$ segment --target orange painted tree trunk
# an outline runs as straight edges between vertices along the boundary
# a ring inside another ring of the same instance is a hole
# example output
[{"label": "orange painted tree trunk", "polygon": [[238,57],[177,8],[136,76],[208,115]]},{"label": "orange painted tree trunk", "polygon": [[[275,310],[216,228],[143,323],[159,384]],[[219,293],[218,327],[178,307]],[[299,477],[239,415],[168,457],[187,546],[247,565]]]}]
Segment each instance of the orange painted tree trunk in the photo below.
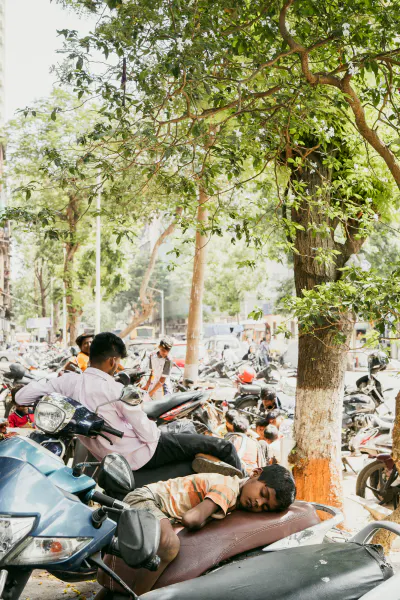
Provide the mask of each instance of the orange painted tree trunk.
[{"label": "orange painted tree trunk", "polygon": [[[299,355],[294,434],[296,445],[290,457],[297,486],[299,499],[338,506],[342,505],[341,449],[342,403],[348,344],[353,324],[352,315],[341,315],[337,323],[317,322],[313,333],[305,335],[299,328]],[[317,168],[310,170],[305,167],[292,172],[290,181],[295,190],[303,190],[292,209],[291,218],[299,226],[293,240],[295,246],[294,265],[296,294],[301,297],[305,290],[311,290],[316,286],[337,280],[342,275],[339,270],[353,253],[358,252],[364,240],[355,239],[356,224],[348,223],[345,240],[341,243],[336,242],[334,236],[335,223],[327,216],[330,200],[329,195],[331,176],[318,152],[313,152],[310,159]],[[332,261],[321,261],[318,255],[319,250],[334,256]],[[339,346],[335,341],[338,327],[344,339]]]},{"label": "orange painted tree trunk", "polygon": [[203,300],[208,237],[204,234],[204,228],[207,224],[208,220],[207,196],[203,188],[200,186],[197,213],[197,227],[195,243],[195,250],[190,300],[187,333],[187,348],[185,362],[184,378],[196,381],[198,374],[199,344],[201,339]]}]

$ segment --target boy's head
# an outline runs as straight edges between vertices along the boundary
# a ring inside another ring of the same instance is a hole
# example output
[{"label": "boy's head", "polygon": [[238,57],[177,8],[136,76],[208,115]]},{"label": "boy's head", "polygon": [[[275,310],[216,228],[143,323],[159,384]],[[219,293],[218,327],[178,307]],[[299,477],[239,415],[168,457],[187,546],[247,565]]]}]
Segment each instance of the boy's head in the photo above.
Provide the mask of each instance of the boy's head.
[{"label": "boy's head", "polygon": [[233,432],[240,433],[246,433],[249,428],[249,422],[247,418],[241,415],[238,415],[234,418],[233,423]]},{"label": "boy's head", "polygon": [[239,508],[252,512],[279,512],[285,510],[294,502],[296,495],[296,489],[294,481],[289,471],[281,465],[274,464],[261,468],[255,469],[249,479],[244,483],[238,500]]},{"label": "boy's head", "polygon": [[261,399],[263,403],[265,410],[273,410],[277,408],[277,404],[276,399],[277,398],[275,390],[271,388],[262,388],[261,393]]},{"label": "boy's head", "polygon": [[16,405],[16,413],[17,411],[19,415],[28,415],[29,413],[29,406]]},{"label": "boy's head", "polygon": [[267,413],[266,418],[268,422],[267,425],[273,425],[279,430],[280,427],[284,420],[284,416],[280,410],[274,410]]},{"label": "boy's head", "polygon": [[263,435],[264,440],[269,444],[270,444],[279,439],[279,431],[277,427],[273,425],[268,425],[265,429]]},{"label": "boy's head", "polygon": [[255,423],[255,428],[256,432],[260,438],[264,438],[264,432],[269,423],[268,419],[264,416],[259,418],[258,418]]},{"label": "boy's head", "polygon": [[238,411],[231,409],[232,410],[228,410],[225,414],[226,430],[230,433],[234,431],[233,426],[234,419],[239,415]]},{"label": "boy's head", "polygon": [[159,347],[159,353],[162,358],[166,358],[168,355],[170,351],[173,346],[173,342],[171,338],[168,336],[166,336],[160,340]]},{"label": "boy's head", "polygon": [[90,366],[106,372],[110,375],[114,375],[117,370],[120,360],[127,357],[126,347],[122,339],[116,335],[110,332],[96,334],[90,347]]}]

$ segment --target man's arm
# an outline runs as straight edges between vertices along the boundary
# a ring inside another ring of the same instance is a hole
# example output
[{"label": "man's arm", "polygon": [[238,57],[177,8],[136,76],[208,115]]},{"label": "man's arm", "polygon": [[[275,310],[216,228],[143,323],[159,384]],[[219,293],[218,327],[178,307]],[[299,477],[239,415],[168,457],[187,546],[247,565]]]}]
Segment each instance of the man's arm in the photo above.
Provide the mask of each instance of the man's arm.
[{"label": "man's arm", "polygon": [[220,507],[214,502],[211,499],[207,498],[200,503],[200,504],[186,512],[183,516],[182,523],[186,528],[191,529],[199,529],[203,527],[212,514],[220,510]]},{"label": "man's arm", "polygon": [[150,420],[140,406],[130,406],[122,402],[117,402],[115,406],[120,415],[126,422],[130,424],[138,439],[146,443],[153,443],[158,441],[160,433],[159,429],[157,427],[156,423]]},{"label": "man's arm", "polygon": [[47,381],[42,380],[38,381],[34,381],[26,386],[25,386],[18,391],[15,397],[16,404],[21,405],[32,405],[37,401],[43,396],[55,392],[60,392],[58,388],[57,384],[60,380],[58,379]]}]

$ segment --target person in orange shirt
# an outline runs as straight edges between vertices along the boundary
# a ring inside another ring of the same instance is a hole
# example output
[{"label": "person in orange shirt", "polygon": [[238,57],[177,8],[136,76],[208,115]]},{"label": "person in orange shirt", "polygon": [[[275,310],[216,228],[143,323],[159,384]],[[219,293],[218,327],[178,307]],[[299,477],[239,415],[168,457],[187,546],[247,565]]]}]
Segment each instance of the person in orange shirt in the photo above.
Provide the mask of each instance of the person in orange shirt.
[{"label": "person in orange shirt", "polygon": [[93,340],[93,334],[82,334],[76,338],[76,343],[80,349],[80,351],[76,357],[78,366],[82,371],[86,370],[88,366],[89,360],[90,347]]}]

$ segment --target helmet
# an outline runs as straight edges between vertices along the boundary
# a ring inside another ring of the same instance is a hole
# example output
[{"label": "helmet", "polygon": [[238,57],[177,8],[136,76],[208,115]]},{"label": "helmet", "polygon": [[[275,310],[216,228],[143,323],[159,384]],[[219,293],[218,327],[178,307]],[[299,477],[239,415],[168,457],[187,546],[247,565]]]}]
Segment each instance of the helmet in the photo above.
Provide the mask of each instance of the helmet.
[{"label": "helmet", "polygon": [[370,354],[368,358],[368,362],[369,372],[374,373],[385,369],[389,362],[388,356],[383,351],[377,351]]},{"label": "helmet", "polygon": [[161,338],[159,345],[160,346],[165,349],[169,351],[173,346],[173,341],[171,337],[167,336]]},{"label": "helmet", "polygon": [[239,368],[238,373],[238,378],[241,383],[247,384],[251,384],[256,376],[256,371],[251,366],[245,365],[243,365]]}]

